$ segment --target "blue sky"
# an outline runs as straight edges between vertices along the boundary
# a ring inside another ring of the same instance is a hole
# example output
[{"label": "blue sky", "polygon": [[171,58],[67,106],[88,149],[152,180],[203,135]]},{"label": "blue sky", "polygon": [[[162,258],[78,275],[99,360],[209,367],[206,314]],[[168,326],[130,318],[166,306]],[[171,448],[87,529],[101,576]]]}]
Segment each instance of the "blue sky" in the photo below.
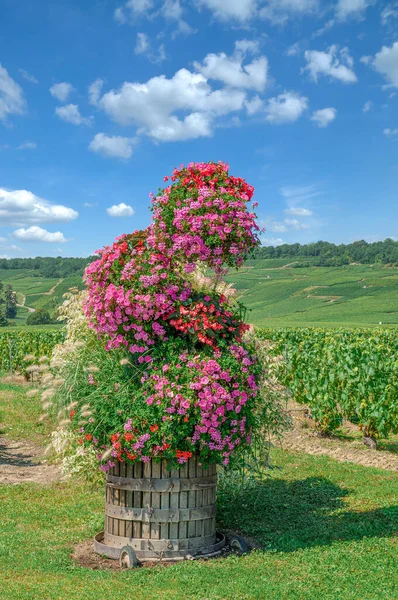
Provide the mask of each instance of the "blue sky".
[{"label": "blue sky", "polygon": [[266,231],[262,242],[272,244],[326,240],[344,244],[361,238],[370,241],[398,236],[398,1],[365,0],[153,0],[54,0],[50,1],[0,0],[2,31],[0,45],[0,256],[86,256],[122,233],[146,227],[149,223],[148,194],[163,185],[163,178],[174,166],[193,161],[228,161],[233,175],[245,177],[256,189],[259,218]]}]

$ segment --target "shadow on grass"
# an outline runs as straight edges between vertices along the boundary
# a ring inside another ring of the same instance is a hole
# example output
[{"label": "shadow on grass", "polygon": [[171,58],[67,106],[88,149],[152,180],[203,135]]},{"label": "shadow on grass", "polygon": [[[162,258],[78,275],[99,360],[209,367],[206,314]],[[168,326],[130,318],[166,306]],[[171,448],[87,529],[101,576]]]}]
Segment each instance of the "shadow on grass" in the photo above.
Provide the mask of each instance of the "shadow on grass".
[{"label": "shadow on grass", "polygon": [[337,541],[359,540],[365,537],[387,537],[398,531],[398,505],[366,512],[355,512],[343,510],[345,506],[343,499],[349,494],[349,490],[343,489],[323,477],[311,477],[302,480],[290,481],[271,479],[265,482],[247,482],[244,486],[235,484],[232,480],[221,482],[218,493],[218,518],[220,528],[231,529],[255,538],[262,546],[264,550],[290,552],[305,548],[331,544]]}]

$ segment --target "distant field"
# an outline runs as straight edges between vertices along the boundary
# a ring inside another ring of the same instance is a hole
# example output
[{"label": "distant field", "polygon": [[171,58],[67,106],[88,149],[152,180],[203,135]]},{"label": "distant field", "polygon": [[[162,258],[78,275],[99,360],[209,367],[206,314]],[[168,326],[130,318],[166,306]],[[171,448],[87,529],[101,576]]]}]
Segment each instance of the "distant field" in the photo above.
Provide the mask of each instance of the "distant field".
[{"label": "distant field", "polygon": [[[295,262],[291,259],[259,259],[250,261],[238,272],[233,272],[227,277],[227,281],[234,284],[241,300],[250,310],[248,314],[248,321],[262,327],[284,327],[307,326],[324,327],[343,326],[347,327],[382,326],[398,327],[398,267],[389,267],[381,265],[352,265],[340,267],[320,267],[294,268]],[[18,302],[32,309],[44,308],[53,312],[62,301],[62,295],[72,287],[83,287],[81,276],[73,276],[62,279],[34,277],[34,271],[12,270],[0,270],[0,280],[10,284],[18,293]],[[29,313],[27,308],[20,308],[16,321],[17,326],[23,326]],[[306,259],[310,264],[312,259]]]},{"label": "distant field", "polygon": [[39,308],[46,308],[51,314],[62,303],[64,294],[72,287],[83,288],[82,278],[79,276],[71,276],[63,279],[57,278],[48,278],[34,276],[34,271],[20,270],[13,270],[0,270],[0,279],[5,285],[10,284],[17,293],[17,300],[20,305],[16,319],[14,319],[16,326],[24,325],[29,314],[28,308],[36,310]]},{"label": "distant field", "polygon": [[226,279],[237,288],[240,300],[250,309],[247,320],[260,327],[328,326],[362,326],[398,326],[398,268],[379,265],[354,265],[339,267],[322,267],[294,268],[288,259],[263,260],[248,261],[240,272],[232,273]]}]

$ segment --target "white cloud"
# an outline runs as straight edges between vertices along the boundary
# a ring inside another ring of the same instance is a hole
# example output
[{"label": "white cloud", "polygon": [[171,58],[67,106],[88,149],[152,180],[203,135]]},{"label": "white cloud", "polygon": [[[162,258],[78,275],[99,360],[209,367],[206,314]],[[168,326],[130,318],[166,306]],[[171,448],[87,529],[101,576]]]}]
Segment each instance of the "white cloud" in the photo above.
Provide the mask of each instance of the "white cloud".
[{"label": "white cloud", "polygon": [[126,203],[121,203],[117,205],[114,205],[106,209],[107,212],[109,216],[114,217],[132,217],[135,213],[134,209],[130,206],[125,204]]},{"label": "white cloud", "polygon": [[65,102],[70,94],[74,90],[72,84],[66,82],[62,82],[52,85],[49,89],[51,95],[61,102]]},{"label": "white cloud", "polygon": [[301,53],[301,46],[300,42],[296,42],[288,47],[286,50],[285,54],[290,57],[292,56],[296,56]]},{"label": "white cloud", "polygon": [[261,222],[261,226],[264,226],[266,230],[275,233],[282,233],[287,231],[287,229],[286,225],[282,222],[275,221],[273,218],[271,218]]},{"label": "white cloud", "polygon": [[251,40],[243,39],[235,42],[235,48],[236,52],[243,54],[241,55],[252,54],[258,54],[260,51],[260,43],[256,40]]},{"label": "white cloud", "polygon": [[30,142],[28,141],[21,144],[17,147],[17,150],[33,149],[32,150],[37,148],[37,144],[34,142]]},{"label": "white cloud", "polygon": [[127,159],[132,156],[133,148],[135,142],[135,138],[130,138],[119,136],[107,136],[103,133],[97,133],[89,145],[89,149],[94,152],[101,154],[108,157]]},{"label": "white cloud", "polygon": [[285,223],[290,227],[295,230],[302,230],[309,229],[310,226],[308,224],[304,223],[301,222],[296,219],[285,219]]},{"label": "white cloud", "polygon": [[92,208],[98,206],[98,203],[96,202],[92,203],[86,202],[82,205],[86,208]]},{"label": "white cloud", "polygon": [[36,226],[32,226],[26,229],[22,228],[14,231],[13,236],[22,241],[33,242],[59,243],[63,243],[68,242],[64,236],[60,231],[52,233],[40,227]]},{"label": "white cloud", "polygon": [[198,5],[208,8],[213,14],[217,18],[223,21],[233,20],[241,22],[245,22],[248,21],[255,16],[257,9],[257,0],[199,0]]},{"label": "white cloud", "polygon": [[124,24],[128,22],[134,24],[140,18],[146,18],[151,19],[158,17],[177,23],[177,30],[173,32],[172,37],[174,37],[178,34],[190,35],[194,32],[193,28],[183,20],[183,9],[180,0],[163,0],[162,4],[153,0],[129,0],[122,6],[117,8],[114,13],[115,20],[120,24]]},{"label": "white cloud", "polygon": [[388,5],[382,10],[381,15],[381,22],[384,26],[388,24],[390,19],[393,19],[398,18],[398,3],[395,3]]},{"label": "white cloud", "polygon": [[317,110],[312,114],[311,119],[313,121],[321,128],[326,128],[331,122],[335,120],[337,112],[336,108],[329,107],[323,109]]},{"label": "white cloud", "polygon": [[351,17],[357,18],[361,18],[368,7],[374,4],[376,0],[339,0],[336,9],[336,14],[339,19],[344,20]]},{"label": "white cloud", "polygon": [[385,128],[383,132],[386,137],[392,138],[398,136],[398,128],[396,129]]},{"label": "white cloud", "polygon": [[76,125],[82,125],[91,126],[93,122],[93,117],[84,117],[80,114],[79,107],[74,104],[70,104],[55,108],[55,112],[59,118],[69,123]]},{"label": "white cloud", "polygon": [[279,246],[286,243],[283,239],[279,238],[261,238],[262,245],[267,246]]},{"label": "white cloud", "polygon": [[164,45],[162,44],[158,47],[156,51],[153,50],[148,36],[144,33],[137,33],[136,44],[134,51],[136,55],[145,55],[152,63],[159,64],[166,59],[166,55]]},{"label": "white cloud", "polygon": [[5,68],[0,63],[0,121],[7,121],[7,117],[12,114],[16,114],[19,115],[24,114],[26,108],[26,104],[21,86],[12,79]]},{"label": "white cloud", "polygon": [[[159,141],[173,141],[211,135],[213,121],[218,116],[225,115],[243,108],[246,97],[245,93],[239,90],[227,89],[212,90],[203,74],[192,73],[186,69],[181,69],[169,80],[163,75],[152,78],[145,83],[135,83],[125,82],[119,90],[112,90],[104,95],[99,102],[99,106],[116,122],[122,125],[137,125],[139,134],[145,134]],[[184,117],[177,116],[172,113],[185,111],[188,115]]]},{"label": "white cloud", "polygon": [[262,110],[264,106],[264,102],[263,101],[260,97],[256,95],[252,99],[248,100],[245,101],[245,105],[248,115],[251,116],[258,113]]},{"label": "white cloud", "polygon": [[[310,185],[306,186],[285,186],[279,189],[281,196],[286,199],[291,206],[292,210],[295,206],[315,197],[318,197],[320,194],[315,185]],[[290,214],[296,214],[291,212]]]},{"label": "white cloud", "polygon": [[23,69],[19,69],[19,71],[21,75],[23,78],[31,83],[38,84],[39,82],[36,77],[35,77]]},{"label": "white cloud", "polygon": [[183,10],[180,3],[180,0],[164,0],[164,2],[161,13],[166,19],[177,22],[178,28],[176,32],[174,32],[173,37],[178,33],[185,35],[189,35],[194,33],[194,29],[187,23],[182,18],[183,14]]},{"label": "white cloud", "polygon": [[370,111],[373,107],[373,102],[369,100],[364,104],[363,109],[362,109],[364,113],[366,113]]},{"label": "white cloud", "polygon": [[253,89],[259,91],[263,91],[267,81],[268,65],[268,61],[266,57],[262,56],[255,59],[249,64],[243,65],[243,57],[241,53],[237,52],[232,56],[228,56],[224,53],[216,54],[208,54],[204,59],[203,64],[196,62],[194,64],[196,70],[202,73],[206,78],[223,82],[228,86],[240,89]]},{"label": "white cloud", "polygon": [[313,215],[312,211],[308,209],[300,207],[294,207],[290,208],[284,210],[285,213],[289,215],[295,216],[308,217]]},{"label": "white cloud", "polygon": [[317,51],[306,51],[304,55],[308,65],[302,71],[308,71],[313,80],[317,83],[319,75],[324,75],[328,77],[336,79],[344,83],[354,83],[358,80],[352,68],[353,66],[353,58],[349,55],[347,47],[338,51],[337,45],[331,45],[327,52]]},{"label": "white cloud", "polygon": [[265,109],[266,115],[266,120],[271,123],[276,124],[293,122],[299,119],[308,106],[308,99],[294,92],[286,92],[276,97],[270,99]]},{"label": "white cloud", "polygon": [[96,106],[100,97],[102,89],[104,82],[102,79],[99,78],[90,84],[88,88],[89,102],[91,105]]},{"label": "white cloud", "polygon": [[114,17],[116,21],[122,24],[126,23],[129,18],[133,20],[139,17],[144,16],[150,12],[154,6],[154,0],[128,0],[123,7],[120,7],[115,10]]},{"label": "white cloud", "polygon": [[149,50],[150,46],[149,39],[147,35],[147,34],[139,32],[137,35],[136,41],[136,45],[134,50],[135,54],[144,54]]},{"label": "white cloud", "polygon": [[26,190],[12,190],[0,189],[0,224],[5,226],[10,225],[23,226],[27,224],[31,224],[61,222],[67,222],[78,218],[78,212],[72,209],[62,205],[58,205],[37,196],[31,192]]},{"label": "white cloud", "polygon": [[398,40],[391,47],[383,46],[380,51],[376,54],[374,58],[368,57],[362,57],[361,61],[364,62],[364,59],[369,59],[366,64],[370,64],[375,70],[384,76],[389,83],[386,87],[398,87]]},{"label": "white cloud", "polygon": [[279,25],[283,25],[291,18],[296,18],[303,15],[314,15],[319,9],[319,0],[267,0],[266,4],[259,12],[259,16],[269,20],[274,24]]}]

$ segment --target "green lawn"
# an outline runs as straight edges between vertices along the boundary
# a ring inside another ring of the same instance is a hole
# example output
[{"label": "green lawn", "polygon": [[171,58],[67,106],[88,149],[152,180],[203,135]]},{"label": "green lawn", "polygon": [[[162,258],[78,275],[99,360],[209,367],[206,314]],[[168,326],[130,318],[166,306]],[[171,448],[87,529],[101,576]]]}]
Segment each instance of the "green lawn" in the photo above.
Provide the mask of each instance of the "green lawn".
[{"label": "green lawn", "polygon": [[[186,562],[165,568],[160,567],[124,572],[90,571],[74,565],[69,555],[73,545],[91,537],[102,528],[103,492],[75,482],[60,483],[47,487],[30,484],[0,487],[1,516],[0,523],[0,597],[12,600],[38,599],[49,600],[109,600],[139,599],[200,600],[256,599],[283,600],[393,600],[398,597],[397,544],[398,518],[398,479],[396,473],[342,463],[326,458],[274,450],[271,456],[276,467],[265,480],[243,486],[228,478],[220,487],[218,498],[219,529],[240,531],[257,539],[262,549],[243,557],[232,556],[206,562]],[[24,387],[0,383],[0,419],[6,433],[45,442],[45,431],[36,426],[37,400],[26,400]]]}]

